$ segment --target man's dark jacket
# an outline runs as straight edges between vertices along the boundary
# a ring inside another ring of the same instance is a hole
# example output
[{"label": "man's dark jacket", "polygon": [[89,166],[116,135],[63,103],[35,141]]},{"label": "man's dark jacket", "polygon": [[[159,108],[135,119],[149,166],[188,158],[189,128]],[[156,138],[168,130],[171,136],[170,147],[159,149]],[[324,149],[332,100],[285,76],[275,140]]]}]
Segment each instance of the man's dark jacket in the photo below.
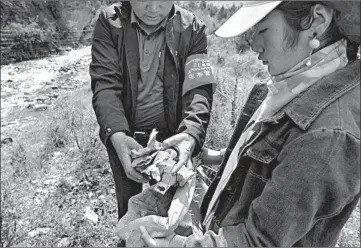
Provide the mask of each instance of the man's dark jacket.
[{"label": "man's dark jacket", "polygon": [[[93,106],[100,128],[100,135],[102,142],[106,145],[110,136],[116,132],[123,131],[130,135],[136,130],[132,129],[136,111],[139,70],[139,50],[136,29],[131,25],[129,16],[123,14],[122,3],[118,3],[106,8],[101,12],[95,28],[92,47],[92,61],[90,66],[91,84],[93,95]],[[173,134],[182,132],[187,133],[194,137],[197,142],[196,151],[203,145],[209,121],[213,97],[212,82],[195,88],[185,93],[182,89],[185,76],[185,64],[188,56],[207,53],[207,38],[205,32],[205,25],[191,13],[174,5],[165,29],[166,43],[164,77],[164,103],[165,115],[169,130]]]}]

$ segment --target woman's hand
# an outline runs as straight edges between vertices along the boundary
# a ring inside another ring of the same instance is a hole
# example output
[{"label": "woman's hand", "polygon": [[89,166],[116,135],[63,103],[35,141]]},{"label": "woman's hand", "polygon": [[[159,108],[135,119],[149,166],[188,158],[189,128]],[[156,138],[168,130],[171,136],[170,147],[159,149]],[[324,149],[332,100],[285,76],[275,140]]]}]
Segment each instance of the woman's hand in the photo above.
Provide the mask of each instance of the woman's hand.
[{"label": "woman's hand", "polygon": [[200,158],[204,164],[213,165],[219,165],[222,161],[225,151],[225,149],[218,150],[214,150],[204,147],[202,147],[202,151],[200,155]]}]

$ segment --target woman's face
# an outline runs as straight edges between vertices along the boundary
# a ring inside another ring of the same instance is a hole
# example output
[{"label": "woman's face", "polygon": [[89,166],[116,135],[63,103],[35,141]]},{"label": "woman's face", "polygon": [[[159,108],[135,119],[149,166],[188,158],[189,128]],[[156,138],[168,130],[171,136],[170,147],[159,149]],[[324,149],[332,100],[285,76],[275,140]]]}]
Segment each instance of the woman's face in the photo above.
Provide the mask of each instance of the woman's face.
[{"label": "woman's face", "polygon": [[259,53],[258,59],[263,61],[263,64],[267,65],[269,73],[273,76],[285,73],[308,56],[311,50],[308,45],[310,39],[307,34],[310,32],[301,31],[298,43],[294,47],[290,48],[287,47],[287,42],[284,38],[288,36],[286,32],[290,32],[283,15],[281,11],[277,10],[274,10],[255,26],[255,34],[252,43],[252,50]]},{"label": "woman's face", "polygon": [[138,0],[134,1],[130,1],[133,10],[137,17],[143,22],[147,25],[151,26],[155,26],[157,25],[165,19],[169,14],[173,5],[173,1],[153,1]]}]

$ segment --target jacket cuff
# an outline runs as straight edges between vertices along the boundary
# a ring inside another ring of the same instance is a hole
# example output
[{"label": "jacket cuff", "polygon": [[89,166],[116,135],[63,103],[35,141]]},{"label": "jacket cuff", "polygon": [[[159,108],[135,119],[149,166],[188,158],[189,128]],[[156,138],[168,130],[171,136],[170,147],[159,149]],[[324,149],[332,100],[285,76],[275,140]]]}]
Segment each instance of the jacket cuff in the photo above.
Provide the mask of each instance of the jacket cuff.
[{"label": "jacket cuff", "polygon": [[193,158],[199,154],[204,143],[204,139],[202,135],[200,135],[200,132],[196,127],[188,126],[187,129],[182,132],[182,133],[186,133],[190,135],[195,139],[196,143],[194,151],[192,155]]},{"label": "jacket cuff", "polygon": [[105,146],[108,146],[109,144],[110,137],[115,133],[119,132],[123,132],[127,134],[129,136],[131,136],[131,133],[128,127],[128,125],[122,125],[122,123],[119,123],[114,125],[101,128],[100,129],[100,136],[101,140]]}]

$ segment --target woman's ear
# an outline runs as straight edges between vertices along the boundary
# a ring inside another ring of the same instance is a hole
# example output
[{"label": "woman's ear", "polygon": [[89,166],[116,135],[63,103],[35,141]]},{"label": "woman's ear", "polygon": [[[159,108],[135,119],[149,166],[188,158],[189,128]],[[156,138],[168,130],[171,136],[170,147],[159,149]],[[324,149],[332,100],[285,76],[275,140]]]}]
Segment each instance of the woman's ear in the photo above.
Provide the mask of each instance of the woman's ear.
[{"label": "woman's ear", "polygon": [[334,12],[333,9],[328,7],[321,4],[316,4],[313,8],[313,20],[310,30],[311,28],[312,33],[317,33],[318,38],[319,37],[323,35],[330,25],[332,21]]}]

